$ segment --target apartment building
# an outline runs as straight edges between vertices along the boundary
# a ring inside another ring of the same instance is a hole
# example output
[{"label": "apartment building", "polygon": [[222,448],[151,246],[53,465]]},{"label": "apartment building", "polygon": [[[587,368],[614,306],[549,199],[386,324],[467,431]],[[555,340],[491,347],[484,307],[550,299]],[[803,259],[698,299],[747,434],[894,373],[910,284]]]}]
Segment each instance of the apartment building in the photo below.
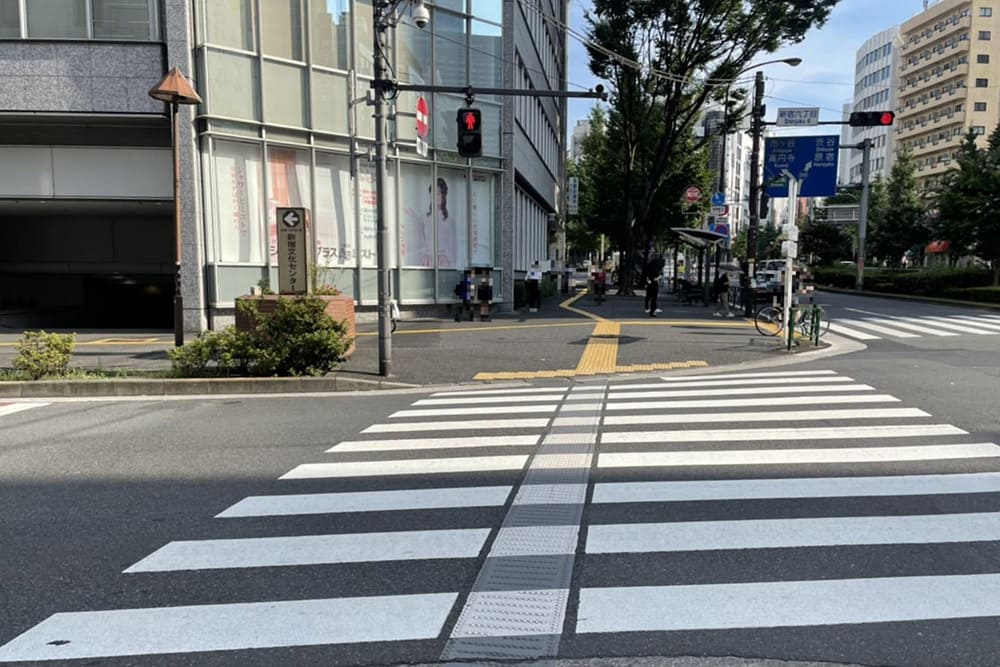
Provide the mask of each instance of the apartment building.
[{"label": "apartment building", "polygon": [[[855,88],[851,111],[893,110],[896,106],[897,72],[897,59],[899,27],[895,26],[878,33],[864,42],[856,54]],[[855,145],[865,140],[871,140],[870,175],[873,179],[877,176],[888,177],[893,162],[894,134],[892,127],[852,127],[845,143]],[[846,183],[860,183],[863,152],[858,150],[841,152],[841,160],[846,163]]]},{"label": "apartment building", "polygon": [[906,151],[913,156],[920,186],[934,188],[946,171],[954,167],[953,161],[964,137],[970,129],[979,135],[983,144],[998,122],[1000,75],[1000,50],[993,45],[1000,39],[1000,0],[941,0],[902,24],[900,30],[898,102],[895,135],[896,152]]}]

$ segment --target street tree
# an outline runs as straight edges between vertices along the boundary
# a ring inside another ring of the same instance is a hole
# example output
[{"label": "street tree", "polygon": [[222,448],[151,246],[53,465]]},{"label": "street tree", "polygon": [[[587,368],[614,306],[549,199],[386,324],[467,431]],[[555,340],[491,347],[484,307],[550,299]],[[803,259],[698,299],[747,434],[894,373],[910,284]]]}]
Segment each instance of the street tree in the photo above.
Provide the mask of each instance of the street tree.
[{"label": "street tree", "polygon": [[[918,187],[913,161],[909,154],[903,153],[897,156],[885,187],[884,211],[881,202],[875,201],[874,216],[869,216],[870,235],[869,252],[890,266],[898,265],[907,251],[923,248],[930,239],[927,205]],[[868,211],[872,212],[871,202]]]},{"label": "street tree", "polygon": [[[618,138],[622,158],[614,173],[626,200],[624,216],[618,220],[622,250],[635,253],[651,231],[649,221],[668,188],[675,188],[676,165],[702,149],[712,136],[696,137],[693,131],[703,108],[710,103],[723,103],[731,83],[759,55],[773,52],[783,45],[800,41],[811,27],[823,24],[839,0],[596,0],[587,16],[590,26],[590,67],[594,74],[610,83],[612,113],[621,129]],[[626,264],[622,281],[630,281],[631,263]],[[680,198],[680,190],[668,193],[667,200]]]},{"label": "street tree", "polygon": [[847,233],[840,227],[826,221],[810,219],[802,229],[799,238],[799,245],[802,253],[810,258],[812,264],[827,265],[831,264],[836,260],[851,257],[851,240]]},{"label": "street tree", "polygon": [[991,135],[985,148],[980,148],[976,141],[976,135],[969,132],[959,150],[957,160],[959,169],[951,172],[938,194],[937,201],[938,214],[934,226],[936,237],[950,241],[956,253],[972,252],[990,263],[993,274],[993,286],[1000,285],[1000,126]]}]

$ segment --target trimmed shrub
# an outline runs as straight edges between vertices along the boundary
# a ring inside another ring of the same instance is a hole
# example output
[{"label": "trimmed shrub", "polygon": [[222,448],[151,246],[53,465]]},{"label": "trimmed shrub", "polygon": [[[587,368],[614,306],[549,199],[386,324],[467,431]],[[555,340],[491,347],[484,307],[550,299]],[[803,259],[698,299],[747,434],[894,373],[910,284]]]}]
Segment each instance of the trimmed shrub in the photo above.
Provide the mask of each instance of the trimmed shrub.
[{"label": "trimmed shrub", "polygon": [[251,331],[241,331],[232,326],[218,332],[204,332],[195,340],[169,352],[175,371],[186,376],[218,375],[285,376],[321,376],[332,370],[344,357],[352,342],[343,323],[333,319],[327,314],[325,301],[314,297],[302,297],[291,299],[279,299],[272,313],[263,313],[250,302],[243,307],[251,309],[255,325]]},{"label": "trimmed shrub", "polygon": [[62,376],[67,373],[75,343],[75,333],[69,334],[48,333],[44,331],[27,331],[16,345],[17,354],[13,360],[13,366],[16,370],[26,374],[34,381],[49,376]]},{"label": "trimmed shrub", "polygon": [[977,287],[957,288],[945,290],[944,297],[948,298],[985,303],[996,303],[1000,304],[1000,287],[987,286]]},{"label": "trimmed shrub", "polygon": [[[991,283],[991,273],[980,269],[894,269],[872,268],[865,271],[865,291],[927,296],[943,296],[948,289],[987,286]],[[816,284],[850,289],[854,287],[856,273],[853,267],[818,267],[813,270]]]}]

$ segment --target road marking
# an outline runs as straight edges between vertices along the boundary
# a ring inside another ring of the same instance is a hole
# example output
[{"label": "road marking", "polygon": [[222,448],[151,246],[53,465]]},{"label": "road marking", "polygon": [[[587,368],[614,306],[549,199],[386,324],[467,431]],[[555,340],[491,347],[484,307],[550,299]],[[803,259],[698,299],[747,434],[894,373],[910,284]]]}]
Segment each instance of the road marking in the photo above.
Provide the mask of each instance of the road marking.
[{"label": "road marking", "polygon": [[41,403],[30,402],[26,403],[0,403],[0,417],[16,413],[35,408],[47,406],[50,403]]},{"label": "road marking", "polygon": [[[771,387],[755,387],[751,390],[746,388],[678,390],[638,391],[615,390],[609,391],[608,401],[627,399],[642,398],[673,398],[706,396],[723,396],[744,395],[751,391],[755,394],[786,394],[869,391],[874,391],[874,387],[863,384],[823,386],[802,385]],[[790,401],[797,397],[791,397]]]},{"label": "road marking", "polygon": [[527,394],[535,394],[542,393],[562,395],[566,393],[566,388],[547,387],[542,388],[493,389],[480,389],[461,391],[437,392],[431,394],[432,398],[443,397],[455,397],[496,395],[501,396]]},{"label": "road marking", "polygon": [[554,401],[559,401],[564,397],[565,391],[554,394],[549,394],[529,396],[512,396],[508,395],[496,396],[473,396],[423,399],[413,402],[412,406],[435,406],[460,404],[465,405],[473,405],[493,403],[502,403],[506,404]]},{"label": "road marking", "polygon": [[306,565],[477,557],[490,533],[490,528],[386,532],[184,541],[170,542],[125,570],[124,573],[240,568],[295,566]]},{"label": "road marking", "polygon": [[586,554],[645,553],[838,546],[951,543],[1000,540],[1000,512],[895,516],[860,516],[780,519],[703,521],[660,523],[613,524],[589,524],[586,543]]},{"label": "road marking", "polygon": [[634,468],[755,465],[815,464],[838,463],[866,463],[1000,457],[1000,449],[993,443],[972,443],[974,444],[882,447],[863,448],[859,447],[835,448],[748,450],[701,450],[658,452],[630,452],[600,453],[598,460],[598,468]]},{"label": "road marking", "polygon": [[325,451],[329,453],[364,452],[377,451],[412,451],[457,448],[530,446],[538,445],[540,435],[517,435],[515,436],[468,436],[448,438],[419,438],[343,441]]},{"label": "road marking", "polygon": [[948,424],[927,425],[892,425],[753,429],[638,431],[622,431],[604,432],[601,436],[601,444],[668,443],[693,442],[752,442],[802,440],[856,439],[945,436],[950,435],[967,435],[968,432]]},{"label": "road marking", "polygon": [[281,647],[433,639],[438,636],[457,598],[456,592],[430,594],[265,602],[148,608],[55,614],[0,648],[0,662],[55,660],[272,648]]},{"label": "road marking", "polygon": [[981,328],[977,328],[969,323],[957,323],[945,318],[926,316],[919,319],[926,324],[967,333],[978,335],[996,335],[998,332]]},{"label": "road marking", "polygon": [[881,337],[841,326],[835,322],[831,321],[829,327],[831,331],[861,340],[879,340]]},{"label": "road marking", "polygon": [[691,379],[685,382],[671,382],[649,383],[611,387],[612,392],[631,390],[638,388],[663,390],[672,387],[694,387],[771,385],[775,386],[806,383],[846,383],[855,382],[852,378],[844,376],[832,377],[827,376],[813,377],[803,377],[799,376],[784,378],[756,378],[740,379],[736,378],[720,379]]},{"label": "road marking", "polygon": [[592,502],[598,504],[740,500],[931,495],[990,493],[1000,492],[1000,473],[976,473],[858,477],[748,479],[694,481],[595,483]]},{"label": "road marking", "polygon": [[899,338],[918,338],[921,336],[899,329],[894,329],[890,327],[867,320],[853,319],[838,319],[837,322],[850,327],[859,327],[863,329],[867,329],[883,335]]},{"label": "road marking", "polygon": [[[575,377],[579,375],[590,376],[594,374],[589,372],[580,372],[576,369],[563,369],[548,371],[516,371],[482,372],[476,374],[473,379],[484,381],[513,380],[523,380],[553,378],[564,378]],[[704,368],[709,366],[708,362],[701,360],[682,361],[644,364],[622,365],[615,366],[613,371],[606,371],[610,373],[656,372],[661,371],[700,368]]]},{"label": "road marking", "polygon": [[389,461],[340,462],[303,464],[282,475],[279,479],[305,479],[380,476],[389,476],[483,472],[517,471],[522,469],[529,457],[524,455],[465,457],[437,459],[409,459]]},{"label": "road marking", "polygon": [[584,375],[613,373],[617,365],[617,358],[618,342],[621,331],[621,323],[606,321],[598,321],[594,327],[576,369],[576,373]]},{"label": "road marking", "polygon": [[[763,397],[757,398],[722,399],[654,401],[621,401],[610,403],[605,407],[606,411],[652,409],[709,408],[780,406],[787,407],[790,402],[789,397]],[[832,396],[796,396],[793,403],[797,406],[815,404],[821,405],[840,404],[898,402],[898,398],[884,394],[860,394],[856,395]]]},{"label": "road marking", "polygon": [[554,413],[558,405],[552,404],[550,405],[517,405],[495,406],[482,406],[462,408],[427,408],[397,411],[391,414],[389,418],[435,417],[458,416],[476,416],[510,414],[517,414],[515,415]]},{"label": "road marking", "polygon": [[950,331],[945,331],[915,324],[901,318],[890,318],[891,326],[915,331],[929,335],[942,337],[953,336],[958,336],[958,333]]},{"label": "road marking", "polygon": [[596,633],[786,627],[891,622],[1000,616],[1000,574],[974,574],[832,580],[601,588],[581,588],[576,631],[580,633]]},{"label": "road marking", "polygon": [[549,418],[527,418],[523,419],[505,419],[445,421],[392,423],[375,424],[363,429],[362,433],[410,432],[419,431],[456,430],[475,430],[523,428],[539,429],[547,427],[549,423]]},{"label": "road marking", "polygon": [[763,378],[788,378],[797,377],[802,378],[814,376],[834,376],[837,372],[830,370],[818,370],[814,371],[784,371],[749,373],[701,375],[682,377],[666,377],[660,378],[660,382],[641,385],[632,385],[647,388],[653,388],[661,386],[665,383],[672,384],[682,384],[705,380],[726,380],[733,379],[737,380]]},{"label": "road marking", "polygon": [[854,408],[838,410],[774,411],[721,413],[685,413],[662,415],[645,415],[609,416],[604,418],[605,426],[644,424],[709,423],[736,422],[799,421],[842,419],[846,420],[915,417],[930,417],[930,413],[914,408],[872,409],[860,409]]},{"label": "road marking", "polygon": [[965,316],[957,316],[950,318],[952,321],[959,320],[963,323],[968,323],[973,325],[976,327],[991,330],[1000,330],[1000,322],[987,322],[975,317]]},{"label": "road marking", "polygon": [[489,507],[504,506],[513,487],[509,486],[491,486],[358,492],[253,496],[245,498],[218,514],[215,518],[227,518],[352,513],[357,512],[407,511],[475,507]]}]

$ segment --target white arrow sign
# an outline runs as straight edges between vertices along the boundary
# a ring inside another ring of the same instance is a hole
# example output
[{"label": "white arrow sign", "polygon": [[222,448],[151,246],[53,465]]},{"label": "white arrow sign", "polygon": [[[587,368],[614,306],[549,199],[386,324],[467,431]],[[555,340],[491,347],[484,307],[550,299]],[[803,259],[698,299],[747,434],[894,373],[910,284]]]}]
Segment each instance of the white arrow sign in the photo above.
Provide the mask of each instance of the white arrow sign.
[{"label": "white arrow sign", "polygon": [[288,210],[282,217],[282,221],[285,226],[291,228],[297,227],[299,224],[301,219],[297,212],[293,210]]}]

